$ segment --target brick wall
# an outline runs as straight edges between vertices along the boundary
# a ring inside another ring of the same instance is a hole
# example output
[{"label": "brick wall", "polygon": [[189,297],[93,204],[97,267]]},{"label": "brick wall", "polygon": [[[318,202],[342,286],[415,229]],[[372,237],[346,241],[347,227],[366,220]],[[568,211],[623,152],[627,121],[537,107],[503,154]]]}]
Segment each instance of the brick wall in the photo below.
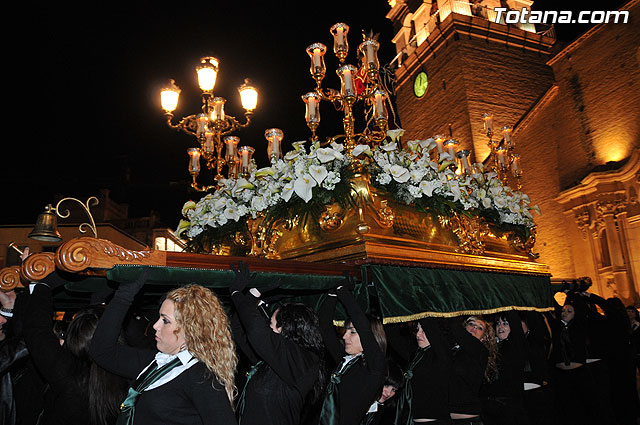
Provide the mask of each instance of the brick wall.
[{"label": "brick wall", "polygon": [[421,98],[416,98],[413,93],[413,77],[404,80],[398,87],[396,100],[402,126],[407,132],[405,140],[430,137],[438,133],[448,135],[450,122],[454,138],[458,138],[463,148],[474,150],[476,162],[484,160],[489,152],[481,118],[484,111],[493,113],[496,126],[515,125],[520,118],[553,83],[552,71],[545,63],[550,57],[542,53],[530,52],[500,43],[486,41],[462,35],[448,39],[446,46],[438,50],[435,55],[421,65],[430,78],[427,94]]}]

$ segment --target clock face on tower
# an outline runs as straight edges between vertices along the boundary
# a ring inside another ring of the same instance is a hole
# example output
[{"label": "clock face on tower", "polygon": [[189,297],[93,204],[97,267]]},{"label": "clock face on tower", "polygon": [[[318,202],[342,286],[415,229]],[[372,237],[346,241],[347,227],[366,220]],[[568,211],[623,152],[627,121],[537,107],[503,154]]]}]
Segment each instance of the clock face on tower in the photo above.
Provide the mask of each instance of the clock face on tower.
[{"label": "clock face on tower", "polygon": [[415,96],[419,98],[423,96],[426,92],[428,85],[428,77],[425,71],[420,71],[416,76],[414,80],[414,92]]}]

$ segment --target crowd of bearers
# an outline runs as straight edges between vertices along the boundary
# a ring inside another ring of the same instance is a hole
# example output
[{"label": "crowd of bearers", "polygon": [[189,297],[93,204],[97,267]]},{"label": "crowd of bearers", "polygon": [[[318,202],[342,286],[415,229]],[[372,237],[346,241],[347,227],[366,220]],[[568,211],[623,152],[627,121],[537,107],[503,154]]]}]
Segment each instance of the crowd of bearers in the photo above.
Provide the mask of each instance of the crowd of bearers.
[{"label": "crowd of bearers", "polygon": [[[156,323],[134,328],[155,337],[151,347],[130,342],[148,340],[127,326],[135,299],[147,281],[149,270],[144,270],[135,282],[120,284],[108,303],[82,308],[62,331],[52,320],[52,293],[66,280],[56,273],[22,291],[19,297],[12,291],[0,293],[3,309],[0,324],[16,330],[0,345],[0,418],[9,425],[79,424],[102,425],[191,424],[386,425],[495,425],[636,424],[639,407],[636,376],[640,330],[640,316],[634,306],[625,307],[618,298],[604,299],[581,288],[566,289],[566,301],[553,312],[519,311],[508,309],[486,316],[423,317],[413,322],[383,325],[380,319],[364,313],[351,291],[354,285],[349,278],[320,296],[318,311],[300,303],[267,304],[253,282],[248,265],[242,263],[230,267],[236,273],[227,295],[231,303],[225,308],[213,291],[193,283],[169,291],[162,299]],[[14,376],[27,376],[29,371],[43,384],[24,394]],[[337,304],[341,303],[348,318],[338,327],[334,321]]]}]

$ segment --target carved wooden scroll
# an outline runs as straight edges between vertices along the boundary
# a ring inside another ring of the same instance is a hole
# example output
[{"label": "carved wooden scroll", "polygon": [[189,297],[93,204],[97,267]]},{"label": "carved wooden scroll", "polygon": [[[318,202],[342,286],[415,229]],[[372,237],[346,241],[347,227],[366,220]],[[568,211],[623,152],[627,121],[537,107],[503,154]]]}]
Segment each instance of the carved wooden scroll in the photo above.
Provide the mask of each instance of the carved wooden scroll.
[{"label": "carved wooden scroll", "polygon": [[22,264],[21,269],[21,274],[24,279],[29,282],[34,281],[40,281],[50,274],[55,270],[55,261],[54,263],[55,253],[43,252],[29,255]]},{"label": "carved wooden scroll", "polygon": [[71,240],[61,245],[56,252],[55,261],[58,268],[65,271],[74,273],[84,271],[88,269],[109,269],[118,264],[145,265],[151,265],[164,266],[166,263],[166,252],[153,250],[139,251],[129,250],[115,244],[107,240],[88,237],[79,237]]},{"label": "carved wooden scroll", "polygon": [[21,285],[20,272],[20,266],[10,266],[0,270],[0,290],[5,291],[9,291]]}]

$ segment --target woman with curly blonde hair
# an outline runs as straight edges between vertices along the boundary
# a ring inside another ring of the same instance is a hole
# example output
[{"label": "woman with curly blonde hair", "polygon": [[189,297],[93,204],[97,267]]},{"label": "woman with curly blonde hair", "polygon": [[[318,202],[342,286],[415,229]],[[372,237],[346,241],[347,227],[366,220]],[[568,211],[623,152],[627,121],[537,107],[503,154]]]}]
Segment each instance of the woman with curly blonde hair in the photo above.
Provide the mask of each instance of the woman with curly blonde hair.
[{"label": "woman with curly blonde hair", "polygon": [[453,424],[476,425],[483,424],[480,418],[481,410],[480,390],[482,383],[494,379],[497,368],[496,364],[497,358],[497,346],[495,332],[490,323],[481,316],[469,316],[462,324],[457,320],[451,321],[451,334],[456,343],[451,351],[451,372],[449,378],[449,411]]},{"label": "woman with curly blonde hair", "polygon": [[215,423],[236,424],[232,406],[232,401],[236,391],[234,380],[237,361],[228,319],[217,298],[210,290],[198,285],[190,285],[170,291],[164,299],[159,311],[159,318],[154,326],[157,351],[118,345],[118,337],[123,321],[134,298],[146,280],[149,271],[145,270],[136,282],[121,284],[103,315],[93,337],[90,353],[96,362],[109,371],[134,380],[122,405],[116,425],[178,424],[211,424]]}]

